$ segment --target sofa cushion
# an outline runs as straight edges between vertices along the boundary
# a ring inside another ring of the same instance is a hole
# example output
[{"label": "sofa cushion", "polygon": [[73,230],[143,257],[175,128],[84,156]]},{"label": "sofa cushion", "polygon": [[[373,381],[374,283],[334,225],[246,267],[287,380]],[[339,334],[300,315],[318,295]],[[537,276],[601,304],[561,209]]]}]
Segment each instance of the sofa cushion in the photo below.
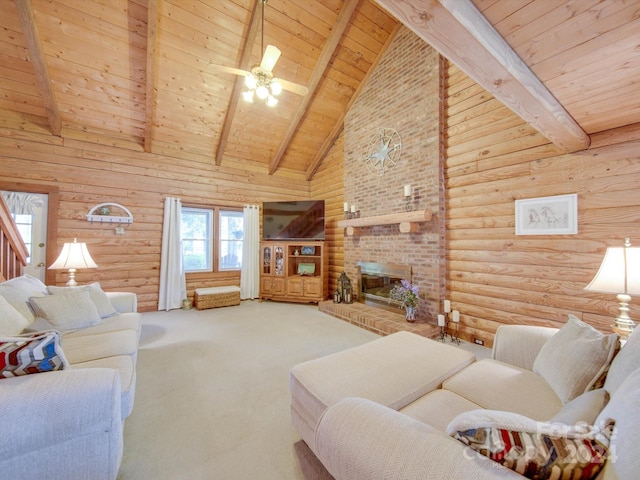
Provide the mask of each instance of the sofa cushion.
[{"label": "sofa cushion", "polygon": [[592,390],[586,392],[567,403],[561,409],[551,420],[552,423],[559,423],[569,425],[575,425],[580,423],[594,425],[598,416],[609,401],[609,392],[603,388]]},{"label": "sofa cushion", "polygon": [[81,362],[121,355],[128,355],[135,356],[137,352],[138,340],[137,333],[133,330],[128,329],[98,334],[70,337],[64,334],[61,341],[66,357],[70,364],[74,365]]},{"label": "sofa cushion", "polygon": [[603,387],[613,395],[624,381],[634,370],[640,366],[640,327],[634,330],[627,340],[624,346],[616,356],[611,364]]},{"label": "sofa cushion", "polygon": [[443,389],[449,390],[486,409],[509,411],[527,416],[536,420],[548,420],[562,408],[562,403],[554,391],[542,377],[530,371],[492,359],[483,359],[467,367],[443,383]]},{"label": "sofa cushion", "polygon": [[96,308],[100,317],[102,319],[117,315],[118,313],[113,306],[105,292],[103,291],[99,282],[95,282],[88,285],[73,287],[48,286],[47,288],[49,293],[53,295],[72,292],[72,291],[85,290],[89,292],[90,297]]},{"label": "sofa cushion", "polygon": [[605,335],[570,314],[569,320],[560,330],[543,345],[534,363],[534,372],[542,376],[554,390],[563,403],[568,402],[593,387],[596,382],[607,368],[612,360],[619,341],[618,334]]},{"label": "sofa cushion", "polygon": [[30,303],[30,298],[37,296],[44,296],[48,295],[46,286],[37,278],[28,275],[24,275],[4,282],[0,283],[0,296],[2,296],[31,323],[35,319],[35,315]]},{"label": "sofa cushion", "polygon": [[462,413],[480,408],[478,405],[448,390],[438,389],[428,393],[400,410],[400,412],[444,432],[453,418]]},{"label": "sofa cushion", "polygon": [[[121,313],[115,316],[106,318],[96,325],[81,329],[64,333],[63,338],[72,338],[105,333],[114,332],[121,330],[131,330],[135,332],[138,338],[139,338],[141,331],[141,323],[142,315],[136,312],[132,312],[128,313]],[[38,318],[34,323],[38,322]]]},{"label": "sofa cushion", "polygon": [[41,297],[32,297],[30,300],[31,305],[38,316],[43,317],[57,329],[62,331],[66,331],[89,327],[98,324],[101,320],[96,308],[91,299],[88,291],[79,290],[56,295],[49,295]]},{"label": "sofa cushion", "polygon": [[546,479],[567,478],[596,479],[607,459],[609,440],[602,432],[600,428],[587,425],[575,426],[565,426],[544,422],[538,422],[525,416],[503,411],[476,410],[458,415],[447,427],[446,432],[474,450],[528,478],[539,480]]},{"label": "sofa cushion", "polygon": [[0,337],[0,378],[7,378],[38,373],[54,371],[69,368],[69,365],[62,350],[60,343],[60,334],[56,331],[49,331],[13,337]]},{"label": "sofa cushion", "polygon": [[29,321],[4,298],[5,297],[0,296],[0,336],[14,336],[19,334],[29,325]]},{"label": "sofa cushion", "polygon": [[136,375],[134,355],[117,355],[104,358],[77,363],[71,365],[71,369],[83,369],[106,368],[116,370],[120,378],[121,396],[121,403],[120,407],[122,419],[126,418],[132,413],[135,396]]}]

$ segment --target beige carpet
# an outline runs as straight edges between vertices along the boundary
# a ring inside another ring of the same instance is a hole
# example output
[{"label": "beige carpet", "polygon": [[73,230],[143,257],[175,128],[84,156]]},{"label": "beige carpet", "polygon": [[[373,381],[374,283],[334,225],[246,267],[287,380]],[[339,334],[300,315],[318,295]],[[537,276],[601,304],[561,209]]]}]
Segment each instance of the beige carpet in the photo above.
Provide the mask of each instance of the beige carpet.
[{"label": "beige carpet", "polygon": [[[145,313],[138,357],[136,398],[133,412],[125,424],[124,445],[125,453],[117,480],[212,480],[254,479],[259,480],[327,480],[331,478],[290,424],[288,374],[292,365],[377,339],[377,335],[320,312],[316,306],[269,302],[245,301],[238,306],[199,311],[195,310]],[[467,343],[462,347],[474,350],[479,358],[489,351]]]},{"label": "beige carpet", "polygon": [[326,479],[331,478],[302,441],[290,423],[288,376],[289,368],[298,363],[379,338],[374,334],[319,312],[316,306],[269,302],[245,301],[238,306],[199,311],[195,310],[145,313],[138,357],[136,398],[133,412],[125,424],[125,452],[118,480],[175,479],[279,479]]}]

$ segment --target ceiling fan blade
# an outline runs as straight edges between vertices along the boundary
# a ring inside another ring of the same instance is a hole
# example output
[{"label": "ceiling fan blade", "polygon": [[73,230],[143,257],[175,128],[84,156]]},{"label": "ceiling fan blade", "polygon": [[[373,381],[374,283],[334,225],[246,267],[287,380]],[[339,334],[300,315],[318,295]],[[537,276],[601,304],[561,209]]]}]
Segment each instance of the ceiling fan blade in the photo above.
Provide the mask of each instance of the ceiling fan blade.
[{"label": "ceiling fan blade", "polygon": [[273,69],[281,54],[281,51],[276,47],[272,45],[267,45],[260,66],[260,68],[265,72],[271,73]]},{"label": "ceiling fan blade", "polygon": [[302,96],[307,95],[309,91],[307,87],[305,86],[288,81],[278,78],[277,81],[281,84],[283,89]]},{"label": "ceiling fan blade", "polygon": [[249,71],[239,69],[232,67],[225,66],[212,63],[209,63],[209,67],[216,70],[220,71],[237,75],[244,76],[250,75]]}]

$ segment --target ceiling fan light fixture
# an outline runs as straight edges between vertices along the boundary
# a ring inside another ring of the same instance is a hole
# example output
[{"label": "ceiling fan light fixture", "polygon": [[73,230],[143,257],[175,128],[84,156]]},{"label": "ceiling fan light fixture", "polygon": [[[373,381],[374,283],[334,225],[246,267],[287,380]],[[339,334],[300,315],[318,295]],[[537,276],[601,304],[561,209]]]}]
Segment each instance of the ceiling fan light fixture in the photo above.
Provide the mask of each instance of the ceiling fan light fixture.
[{"label": "ceiling fan light fixture", "polygon": [[252,90],[256,88],[258,81],[254,74],[250,74],[245,77],[245,86],[250,89]]},{"label": "ceiling fan light fixture", "polygon": [[258,98],[263,99],[263,100],[267,98],[269,94],[269,91],[267,87],[263,85],[260,85],[256,88],[255,93]]},{"label": "ceiling fan light fixture", "polygon": [[[281,51],[274,45],[268,45],[264,49],[264,11],[267,0],[252,0],[258,2],[261,6],[261,33],[260,48],[262,55],[261,63],[255,65],[248,71],[243,69],[218,65],[211,63],[209,64],[217,69],[227,73],[244,76],[244,81],[247,91],[242,93],[243,97],[246,102],[253,103],[255,95],[270,106],[275,106],[278,102],[276,98],[285,89],[299,95],[308,95],[308,87],[283,80],[281,81],[274,79],[272,71],[276,63],[281,55]],[[243,65],[249,59],[243,59],[242,61]]]},{"label": "ceiling fan light fixture", "polygon": [[278,81],[274,79],[271,83],[270,85],[271,93],[274,97],[275,96],[279,95],[282,91],[282,84]]}]

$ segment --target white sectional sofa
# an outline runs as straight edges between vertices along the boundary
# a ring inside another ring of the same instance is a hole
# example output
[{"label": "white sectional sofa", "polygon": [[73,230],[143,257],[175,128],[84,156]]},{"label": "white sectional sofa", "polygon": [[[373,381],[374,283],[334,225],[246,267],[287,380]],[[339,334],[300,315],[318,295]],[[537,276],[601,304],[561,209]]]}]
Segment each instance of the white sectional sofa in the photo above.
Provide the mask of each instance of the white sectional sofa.
[{"label": "white sectional sofa", "polygon": [[[69,288],[65,287],[47,287],[37,279],[26,275],[0,283],[0,414],[3,434],[0,439],[0,471],[3,477],[17,479],[44,478],[66,480],[112,480],[116,478],[123,454],[123,424],[133,408],[135,394],[137,350],[141,327],[141,316],[137,311],[136,294],[122,292],[103,292],[99,284]],[[43,339],[45,361],[24,367],[23,363],[38,356],[38,339]],[[13,353],[13,361],[21,364],[19,368],[2,363],[11,350],[26,356],[22,360]],[[26,346],[23,351],[16,347],[22,340]]]},{"label": "white sectional sofa", "polygon": [[[338,480],[545,478],[635,479],[640,468],[640,449],[635,438],[640,426],[640,332],[634,333],[621,351],[617,335],[603,335],[578,320],[571,318],[562,329],[516,325],[500,327],[497,332],[491,359],[467,361],[455,347],[405,333],[391,335],[350,350],[298,365],[291,370],[292,416],[294,426],[330,473]],[[562,470],[573,468],[590,470],[584,477],[562,477]],[[589,447],[594,457],[581,454]],[[537,477],[531,472],[536,469],[545,471]],[[423,371],[422,377],[415,374],[416,368]]]}]

